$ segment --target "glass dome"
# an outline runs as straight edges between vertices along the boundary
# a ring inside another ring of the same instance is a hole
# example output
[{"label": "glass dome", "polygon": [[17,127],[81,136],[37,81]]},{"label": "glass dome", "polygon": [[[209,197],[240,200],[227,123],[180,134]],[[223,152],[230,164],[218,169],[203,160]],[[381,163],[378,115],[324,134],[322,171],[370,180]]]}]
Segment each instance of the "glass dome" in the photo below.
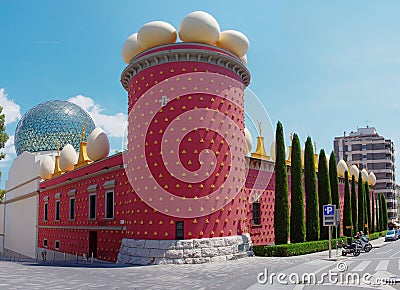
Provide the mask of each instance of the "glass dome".
[{"label": "glass dome", "polygon": [[57,143],[60,142],[60,150],[67,144],[71,144],[78,152],[81,139],[82,127],[84,124],[86,128],[85,140],[94,129],[95,125],[89,114],[79,106],[67,101],[54,100],[56,101],[48,101],[37,105],[24,114],[16,127],[15,136],[15,147],[17,155],[25,151],[34,152],[57,150]]}]

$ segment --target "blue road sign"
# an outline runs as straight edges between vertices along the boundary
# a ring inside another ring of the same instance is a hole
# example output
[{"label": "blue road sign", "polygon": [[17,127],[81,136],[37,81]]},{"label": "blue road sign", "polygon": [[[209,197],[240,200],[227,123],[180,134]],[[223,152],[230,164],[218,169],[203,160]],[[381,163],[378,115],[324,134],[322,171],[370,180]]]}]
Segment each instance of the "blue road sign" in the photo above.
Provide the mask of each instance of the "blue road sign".
[{"label": "blue road sign", "polygon": [[324,205],[323,207],[323,211],[325,216],[334,216],[335,214],[335,205]]}]

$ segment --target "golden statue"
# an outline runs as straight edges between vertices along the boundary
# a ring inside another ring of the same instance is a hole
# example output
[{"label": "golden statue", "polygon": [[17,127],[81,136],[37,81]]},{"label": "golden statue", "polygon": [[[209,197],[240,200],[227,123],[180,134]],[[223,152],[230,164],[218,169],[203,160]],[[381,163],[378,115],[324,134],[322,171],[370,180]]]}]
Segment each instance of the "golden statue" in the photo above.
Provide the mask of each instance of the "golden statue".
[{"label": "golden statue", "polygon": [[262,136],[262,121],[258,121],[259,132],[259,136]]},{"label": "golden statue", "polygon": [[82,132],[81,139],[82,137],[81,141],[83,142],[84,141],[85,133],[85,129],[86,129],[85,125],[82,125]]}]

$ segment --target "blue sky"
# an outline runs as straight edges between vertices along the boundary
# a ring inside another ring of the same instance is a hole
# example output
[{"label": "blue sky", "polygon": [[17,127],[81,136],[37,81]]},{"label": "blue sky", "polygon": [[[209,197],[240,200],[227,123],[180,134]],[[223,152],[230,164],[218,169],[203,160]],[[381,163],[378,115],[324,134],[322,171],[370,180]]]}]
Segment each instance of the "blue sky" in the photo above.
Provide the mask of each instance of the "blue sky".
[{"label": "blue sky", "polygon": [[[34,105],[47,100],[56,99],[67,100],[74,97],[95,116],[95,120],[109,133],[113,149],[121,149],[122,124],[127,111],[127,94],[119,82],[121,73],[125,66],[121,56],[122,45],[129,35],[138,31],[143,24],[155,20],[167,21],[177,28],[184,16],[195,10],[204,10],[213,15],[219,22],[222,30],[231,29],[240,30],[248,36],[250,43],[248,54],[248,67],[252,76],[250,88],[261,100],[268,112],[274,126],[278,120],[282,121],[288,141],[290,132],[297,132],[303,142],[309,134],[316,141],[318,147],[331,151],[333,137],[366,125],[375,126],[380,133],[398,143],[398,128],[400,121],[400,34],[400,1],[347,0],[339,1],[158,1],[27,1],[0,0],[0,13],[2,21],[0,28],[1,45],[0,52],[0,104],[8,108],[7,132],[12,136],[19,117]],[[10,161],[13,157],[10,141],[5,153],[10,153],[9,158],[0,162],[3,177],[0,187],[4,187],[4,182]]]}]

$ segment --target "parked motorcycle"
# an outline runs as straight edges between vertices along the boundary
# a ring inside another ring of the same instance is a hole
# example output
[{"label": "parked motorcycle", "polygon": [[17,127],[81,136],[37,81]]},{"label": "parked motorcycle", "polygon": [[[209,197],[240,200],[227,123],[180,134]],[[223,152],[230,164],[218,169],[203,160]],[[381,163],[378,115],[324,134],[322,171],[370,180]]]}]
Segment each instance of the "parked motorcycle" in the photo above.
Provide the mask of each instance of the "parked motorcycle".
[{"label": "parked motorcycle", "polygon": [[350,237],[347,241],[347,244],[344,243],[342,239],[342,256],[346,256],[348,254],[352,254],[355,256],[359,256],[361,252],[361,247],[358,243],[354,242],[353,243],[351,238]]},{"label": "parked motorcycle", "polygon": [[369,241],[369,237],[365,235],[364,235],[360,237],[356,237],[355,241],[358,245],[363,251],[368,252],[372,249],[372,245]]}]

